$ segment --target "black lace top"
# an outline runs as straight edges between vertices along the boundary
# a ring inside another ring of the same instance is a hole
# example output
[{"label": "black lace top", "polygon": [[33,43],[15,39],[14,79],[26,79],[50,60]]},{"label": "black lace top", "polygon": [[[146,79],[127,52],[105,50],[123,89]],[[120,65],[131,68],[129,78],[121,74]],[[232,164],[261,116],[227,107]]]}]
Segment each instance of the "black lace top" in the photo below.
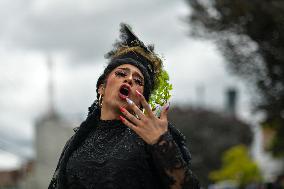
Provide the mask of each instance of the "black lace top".
[{"label": "black lace top", "polygon": [[189,168],[189,162],[185,160],[180,148],[187,150],[185,146],[178,146],[171,134],[171,129],[162,135],[156,144],[150,145],[146,143],[133,131],[126,126],[121,121],[115,120],[111,121],[99,121],[98,126],[93,129],[85,140],[70,156],[66,168],[66,181],[68,189],[144,189],[167,188],[171,189],[188,188],[199,188],[198,182]]}]

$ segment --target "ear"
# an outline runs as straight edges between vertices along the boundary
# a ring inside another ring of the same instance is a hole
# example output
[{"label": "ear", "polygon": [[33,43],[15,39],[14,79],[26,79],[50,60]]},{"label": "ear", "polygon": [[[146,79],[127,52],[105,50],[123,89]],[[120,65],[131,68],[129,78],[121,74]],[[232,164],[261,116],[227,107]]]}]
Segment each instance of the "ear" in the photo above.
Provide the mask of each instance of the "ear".
[{"label": "ear", "polygon": [[101,84],[99,87],[98,92],[100,95],[104,95],[104,93],[105,89],[104,84]]}]

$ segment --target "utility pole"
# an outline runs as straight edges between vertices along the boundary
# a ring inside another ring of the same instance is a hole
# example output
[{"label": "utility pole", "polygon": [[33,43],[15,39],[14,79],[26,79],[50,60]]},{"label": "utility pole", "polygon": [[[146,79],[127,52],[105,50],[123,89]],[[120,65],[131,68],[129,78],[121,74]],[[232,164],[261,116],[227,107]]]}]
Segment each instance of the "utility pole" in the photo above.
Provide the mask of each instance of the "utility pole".
[{"label": "utility pole", "polygon": [[54,63],[51,55],[49,54],[48,53],[47,59],[48,75],[48,89],[47,87],[48,95],[48,116],[53,117],[56,115],[54,103],[54,91],[55,93],[54,86]]}]

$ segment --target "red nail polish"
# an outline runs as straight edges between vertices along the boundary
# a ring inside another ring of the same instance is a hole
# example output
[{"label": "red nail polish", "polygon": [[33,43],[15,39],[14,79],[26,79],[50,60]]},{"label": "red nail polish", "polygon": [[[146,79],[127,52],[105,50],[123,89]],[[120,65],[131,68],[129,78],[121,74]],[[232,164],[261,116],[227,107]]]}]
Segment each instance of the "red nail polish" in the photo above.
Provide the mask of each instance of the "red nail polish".
[{"label": "red nail polish", "polygon": [[142,95],[137,89],[136,92],[139,96],[143,96]]},{"label": "red nail polish", "polygon": [[120,106],[120,111],[123,112],[125,112],[125,108],[121,107]]},{"label": "red nail polish", "polygon": [[119,116],[120,120],[123,122],[126,120],[121,116]]}]

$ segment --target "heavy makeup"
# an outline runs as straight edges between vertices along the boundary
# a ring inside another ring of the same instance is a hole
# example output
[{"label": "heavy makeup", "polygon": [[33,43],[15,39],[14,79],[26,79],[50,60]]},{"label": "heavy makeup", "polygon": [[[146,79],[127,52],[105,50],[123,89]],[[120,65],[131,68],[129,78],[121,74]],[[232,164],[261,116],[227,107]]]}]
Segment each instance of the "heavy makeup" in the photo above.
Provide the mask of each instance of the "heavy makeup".
[{"label": "heavy makeup", "polygon": [[114,69],[107,77],[106,82],[99,87],[99,93],[103,95],[103,100],[101,112],[101,120],[108,120],[119,119],[119,115],[121,115],[120,109],[118,108],[123,107],[130,111],[129,106],[125,99],[128,98],[134,102],[139,108],[140,102],[136,90],[142,94],[144,89],[144,78],[142,73],[137,67],[130,64],[122,64]]}]

